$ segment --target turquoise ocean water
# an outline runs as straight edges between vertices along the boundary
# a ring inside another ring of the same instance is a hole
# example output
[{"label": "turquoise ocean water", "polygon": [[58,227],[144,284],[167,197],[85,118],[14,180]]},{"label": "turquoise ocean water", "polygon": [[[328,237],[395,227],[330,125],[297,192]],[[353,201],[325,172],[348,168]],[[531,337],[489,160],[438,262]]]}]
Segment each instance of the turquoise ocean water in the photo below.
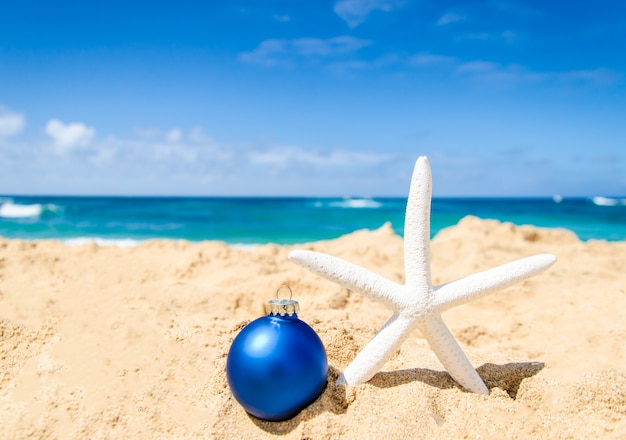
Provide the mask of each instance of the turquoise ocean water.
[{"label": "turquoise ocean water", "polygon": [[[221,240],[233,244],[250,244],[269,243],[290,244],[334,238],[362,228],[375,229],[389,221],[398,234],[402,235],[406,198],[203,198],[177,197],[33,197],[0,196],[0,235],[7,238],[36,239],[57,239],[71,243],[79,243],[91,238],[105,244],[131,245],[147,239]],[[431,227],[433,236],[441,229],[455,224],[466,215],[545,227],[571,229],[582,239],[626,240],[626,199],[597,197],[569,199],[466,199],[434,198],[432,205]]]}]

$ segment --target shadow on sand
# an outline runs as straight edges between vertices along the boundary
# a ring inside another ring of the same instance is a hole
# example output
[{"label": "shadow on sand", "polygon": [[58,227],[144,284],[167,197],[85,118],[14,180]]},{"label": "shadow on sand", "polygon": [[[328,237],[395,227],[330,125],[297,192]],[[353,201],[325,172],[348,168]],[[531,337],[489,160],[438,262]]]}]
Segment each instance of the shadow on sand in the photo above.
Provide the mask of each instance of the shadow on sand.
[{"label": "shadow on sand", "polygon": [[282,422],[270,422],[262,420],[248,414],[251,421],[260,428],[267,432],[278,435],[283,435],[292,431],[302,423],[315,417],[324,412],[330,411],[335,414],[342,414],[346,412],[349,405],[354,399],[355,394],[350,389],[343,385],[337,385],[336,382],[341,372],[334,367],[329,365],[327,384],[322,394],[314,402],[293,418]]},{"label": "shadow on sand", "polygon": [[[325,389],[318,399],[293,418],[282,422],[270,422],[261,420],[249,415],[252,422],[265,431],[277,435],[284,435],[294,430],[303,422],[314,418],[320,414],[329,411],[335,414],[344,414],[356,396],[351,388],[335,383],[340,374],[336,368],[329,366],[327,384]],[[544,368],[544,364],[539,362],[524,362],[522,363],[510,363],[502,365],[487,363],[477,368],[477,372],[490,390],[497,387],[507,392],[512,399],[516,398],[520,385],[524,379],[534,376]],[[380,388],[390,388],[417,381],[441,389],[461,388],[450,376],[447,372],[427,369],[407,369],[389,372],[379,372],[367,383]]]},{"label": "shadow on sand", "polygon": [[[511,398],[516,399],[521,382],[525,379],[535,375],[545,367],[544,363],[538,362],[523,362],[519,363],[498,364],[486,363],[476,369],[489,390],[497,387],[507,392]],[[458,388],[463,389],[451,377],[447,372],[427,369],[407,369],[389,372],[380,372],[368,383],[381,388],[388,388],[412,382],[419,381],[428,385],[442,389]]]}]

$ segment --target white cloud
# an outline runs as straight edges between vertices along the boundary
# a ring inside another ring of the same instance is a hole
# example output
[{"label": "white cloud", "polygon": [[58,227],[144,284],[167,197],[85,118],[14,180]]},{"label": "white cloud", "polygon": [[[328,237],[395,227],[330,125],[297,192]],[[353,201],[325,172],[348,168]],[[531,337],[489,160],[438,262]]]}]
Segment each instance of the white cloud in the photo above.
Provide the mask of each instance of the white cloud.
[{"label": "white cloud", "polygon": [[205,133],[202,127],[198,126],[194,126],[190,131],[187,137],[191,143],[202,144],[209,146],[215,146],[217,145],[216,141]]},{"label": "white cloud", "polygon": [[95,133],[94,129],[81,123],[73,123],[65,124],[61,121],[57,119],[52,119],[46,124],[45,131],[53,140],[56,151],[60,154],[64,154],[74,149],[86,147],[91,141]]},{"label": "white cloud", "polygon": [[340,36],[328,39],[306,38],[295,39],[291,41],[291,45],[296,53],[303,56],[332,56],[354,52],[362,48],[371,44],[371,41],[359,39],[351,36]]},{"label": "white cloud", "polygon": [[257,48],[249,52],[244,52],[239,54],[239,60],[246,63],[264,65],[268,67],[286,63],[283,59],[281,62],[281,56],[288,52],[289,40],[281,39],[269,39],[261,42]]},{"label": "white cloud", "polygon": [[[210,137],[199,126],[189,130],[177,129],[176,142],[169,142],[167,136],[172,133],[172,129],[145,129],[128,138],[119,138],[112,136],[92,139],[89,147],[76,154],[66,154],[63,161],[55,161],[59,178],[67,171],[78,181],[82,182],[80,191],[117,193],[124,190],[121,182],[125,183],[126,190],[154,194],[188,193],[235,194],[266,194],[331,192],[344,183],[354,185],[352,181],[345,176],[358,170],[388,170],[398,165],[398,154],[391,152],[374,152],[345,149],[319,149],[296,145],[278,145],[270,139],[239,143],[220,142]],[[301,182],[308,182],[311,176],[330,176],[336,185],[329,184],[327,180],[321,179],[318,186],[312,187]],[[52,161],[56,152],[50,149],[43,149],[37,156],[43,163]],[[68,147],[59,148],[59,152],[75,151]],[[72,124],[63,124],[64,129]]]},{"label": "white cloud", "polygon": [[548,80],[557,76],[549,72],[539,72],[530,70],[523,66],[515,64],[502,65],[498,63],[486,61],[470,61],[460,64],[456,70],[457,73],[465,75],[473,79],[489,83],[504,85],[510,85],[522,83],[534,83]]},{"label": "white cloud", "polygon": [[371,41],[365,40],[350,36],[339,36],[327,39],[313,38],[283,39],[271,39],[261,42],[257,48],[249,52],[244,52],[239,55],[240,61],[253,64],[259,64],[267,66],[285,65],[288,66],[293,64],[296,59],[303,59],[336,57],[353,53],[364,47],[370,45]]},{"label": "white cloud", "polygon": [[481,33],[472,33],[466,34],[460,37],[459,39],[474,40],[480,40],[484,41],[491,40],[494,38],[491,34],[484,32]]},{"label": "white cloud", "polygon": [[164,140],[171,143],[175,143],[180,142],[183,138],[183,133],[181,129],[177,127],[175,127],[167,131],[162,130],[157,128],[145,128],[137,127],[134,131],[138,137],[147,140]]},{"label": "white cloud", "polygon": [[519,35],[514,32],[510,30],[504,30],[500,35],[501,38],[505,41],[511,43],[516,41],[519,40]]},{"label": "white cloud", "polygon": [[567,72],[562,74],[561,78],[568,81],[575,81],[591,83],[595,85],[606,86],[619,83],[622,79],[622,75],[612,70],[604,68],[596,68],[598,69],[580,70]]},{"label": "white cloud", "polygon": [[136,164],[150,165],[154,170],[170,166],[174,169],[184,169],[192,171],[205,166],[209,163],[213,164],[227,162],[232,156],[227,146],[219,144],[204,133],[201,127],[195,127],[187,133],[177,127],[166,131],[157,128],[145,129],[136,129],[137,136],[132,139],[121,139],[111,136],[101,141],[94,142],[89,151],[88,157],[91,162],[95,164],[114,161],[125,167],[130,167]]},{"label": "white cloud", "polygon": [[198,152],[197,150],[186,145],[156,144],[151,147],[152,148],[155,159],[160,160],[166,159],[168,160],[177,159],[186,163],[192,163],[198,160]]},{"label": "white cloud", "polygon": [[456,37],[456,39],[460,41],[467,40],[480,41],[485,42],[502,43],[511,44],[518,43],[523,40],[523,36],[522,36],[511,30],[505,30],[501,32],[496,32],[488,33],[490,32],[469,33],[463,34]]},{"label": "white cloud", "polygon": [[339,75],[345,75],[357,71],[362,71],[368,69],[375,69],[400,63],[404,61],[403,58],[393,54],[389,54],[375,59],[365,61],[356,59],[345,60],[341,60],[330,62],[327,66],[328,70],[333,73]]},{"label": "white cloud", "polygon": [[471,61],[462,63],[458,68],[457,71],[461,73],[480,73],[493,72],[499,69],[500,67],[497,63],[485,61]]},{"label": "white cloud", "polygon": [[266,150],[251,151],[249,154],[249,159],[252,164],[257,165],[280,167],[285,167],[292,164],[298,164],[319,167],[335,167],[365,165],[378,165],[392,160],[394,157],[388,154],[353,151],[337,150],[327,152],[311,150],[300,147],[290,146],[284,147],[273,147]]},{"label": "white cloud", "polygon": [[569,83],[573,82],[593,86],[610,86],[618,83],[622,81],[622,74],[609,69],[602,68],[561,72],[547,71],[534,71],[518,64],[513,64],[503,65],[498,63],[487,61],[468,61],[458,65],[455,71],[459,74],[465,75],[473,79],[491,83],[506,84],[513,85],[511,84],[546,82]]},{"label": "white cloud", "polygon": [[158,138],[162,136],[162,132],[160,129],[154,128],[144,128],[138,127],[134,130],[136,134],[138,137],[146,139],[151,139]]},{"label": "white cloud", "polygon": [[448,12],[441,16],[437,22],[437,25],[442,26],[453,23],[466,20],[466,17],[457,13],[453,12]]},{"label": "white cloud", "polygon": [[410,58],[409,62],[415,65],[426,66],[445,65],[449,65],[457,63],[458,61],[455,57],[422,52]]},{"label": "white cloud", "polygon": [[285,23],[290,21],[291,19],[292,18],[288,15],[273,14],[272,17],[275,20],[279,22]]},{"label": "white cloud", "polygon": [[[255,50],[239,54],[240,61],[268,66],[293,66],[298,61],[321,67],[335,74],[344,74],[392,65],[410,65],[428,68],[446,69],[451,75],[461,75],[472,80],[505,86],[543,82],[565,82],[599,86],[609,86],[623,82],[623,74],[609,69],[602,68],[561,72],[533,70],[517,63],[505,64],[482,60],[463,60],[453,56],[423,52],[410,56],[400,56],[393,54],[387,54],[375,59],[362,59],[355,53],[373,42],[345,35],[326,39],[314,38],[280,39],[264,40]],[[465,35],[464,38],[500,40],[509,43],[517,42],[520,37],[512,31],[507,30],[497,34],[483,34]]]},{"label": "white cloud", "polygon": [[19,134],[23,129],[25,125],[25,117],[21,114],[15,113],[1,106],[0,107],[0,138],[13,136]]},{"label": "white cloud", "polygon": [[174,128],[172,129],[166,133],[165,137],[168,142],[174,143],[179,142],[182,138],[182,132],[179,128]]},{"label": "white cloud", "polygon": [[363,23],[367,18],[369,14],[375,10],[380,10],[386,12],[390,11],[401,2],[394,0],[341,0],[334,4],[334,10],[337,15],[347,23],[349,27],[353,28]]}]

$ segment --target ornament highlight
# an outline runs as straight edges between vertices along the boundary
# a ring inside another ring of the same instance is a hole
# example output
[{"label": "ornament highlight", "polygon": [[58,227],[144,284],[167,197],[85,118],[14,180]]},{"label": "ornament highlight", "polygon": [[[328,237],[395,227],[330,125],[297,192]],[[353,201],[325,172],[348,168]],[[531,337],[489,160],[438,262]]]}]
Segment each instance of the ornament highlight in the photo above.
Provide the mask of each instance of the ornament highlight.
[{"label": "ornament highlight", "polygon": [[270,421],[283,421],[294,417],[317,398],[325,388],[328,368],[326,352],[321,339],[310,326],[298,318],[299,303],[291,299],[282,299],[270,300],[266,307],[268,314],[253,321],[243,328],[233,341],[228,354],[226,369],[228,383],[235,398],[248,413],[260,419]]}]

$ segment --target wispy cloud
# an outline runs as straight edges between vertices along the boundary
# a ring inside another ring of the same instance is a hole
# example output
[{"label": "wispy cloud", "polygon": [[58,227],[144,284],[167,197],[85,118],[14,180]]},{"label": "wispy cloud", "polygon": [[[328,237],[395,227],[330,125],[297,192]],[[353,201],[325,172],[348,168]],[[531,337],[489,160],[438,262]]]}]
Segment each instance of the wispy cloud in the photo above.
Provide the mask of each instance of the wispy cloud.
[{"label": "wispy cloud", "polygon": [[272,166],[281,168],[296,164],[317,167],[338,167],[366,165],[367,166],[378,165],[395,159],[394,155],[383,153],[372,153],[355,151],[339,150],[326,151],[305,149],[305,148],[294,146],[277,146],[266,149],[250,152],[249,157],[250,162],[255,165]]},{"label": "wispy cloud", "polygon": [[347,23],[349,27],[353,28],[358,26],[364,22],[372,11],[378,10],[388,12],[401,4],[401,1],[395,0],[341,0],[334,4],[334,10],[337,15]]},{"label": "wispy cloud", "polygon": [[244,52],[239,54],[239,60],[246,63],[254,64],[258,64],[270,67],[271,66],[290,64],[291,60],[285,58],[289,53],[289,40],[281,39],[269,39],[261,42],[257,48],[249,52]]},{"label": "wispy cloud", "polygon": [[175,143],[180,141],[181,140],[183,135],[182,131],[178,128],[173,128],[167,132],[165,136],[167,141],[171,143]]},{"label": "wispy cloud", "polygon": [[274,20],[282,23],[286,23],[290,21],[291,19],[292,18],[288,15],[284,14],[283,15],[279,14],[273,14],[272,17]]},{"label": "wispy cloud", "polygon": [[596,68],[598,69],[580,70],[572,71],[561,74],[561,78],[567,81],[589,83],[600,86],[608,86],[620,83],[623,79],[623,75],[610,69],[602,68]]},{"label": "wispy cloud", "polygon": [[470,21],[474,24],[478,25],[490,22],[494,24],[500,22],[509,21],[513,19],[517,22],[521,20],[526,21],[536,19],[543,15],[541,11],[533,8],[526,3],[504,0],[483,0],[475,2],[465,2],[465,4],[456,5],[453,9],[445,11],[436,24],[441,26],[461,21]]},{"label": "wispy cloud", "polygon": [[620,83],[623,79],[623,75],[611,69],[601,68],[585,70],[565,71],[536,71],[518,64],[502,64],[490,61],[474,60],[457,64],[455,70],[457,74],[463,75],[475,80],[494,84],[509,85],[528,83],[550,82],[559,84],[576,83],[583,85],[599,87],[607,87]]},{"label": "wispy cloud", "polygon": [[468,73],[472,74],[476,73],[480,74],[485,73],[491,73],[500,70],[500,65],[496,63],[492,62],[484,61],[468,61],[470,62],[465,62],[459,65],[456,72],[463,73]]},{"label": "wispy cloud", "polygon": [[512,86],[525,83],[536,83],[549,80],[555,78],[555,74],[548,72],[539,72],[530,70],[523,66],[516,64],[503,65],[495,62],[483,61],[478,60],[460,63],[455,71],[459,74],[464,75],[471,79],[495,85],[506,86]]},{"label": "wispy cloud", "polygon": [[[114,159],[119,161],[134,160],[140,160],[145,163],[158,162],[167,162],[175,164],[191,164],[197,161],[207,160],[210,156],[212,161],[233,157],[228,151],[228,146],[219,145],[214,139],[206,135],[201,127],[194,127],[190,130],[186,131],[179,128],[174,128],[167,130],[163,130],[156,128],[136,128],[135,132],[138,137],[129,139],[121,139],[111,136],[103,140],[95,141],[93,145],[93,156],[94,162],[99,162],[97,158]],[[100,154],[104,149],[107,154]]]},{"label": "wispy cloud", "polygon": [[452,56],[423,52],[409,57],[409,64],[424,68],[438,68],[448,70],[450,74],[465,77],[472,80],[493,84],[512,86],[517,84],[546,82],[559,83],[575,83],[601,87],[610,86],[620,83],[623,79],[623,75],[613,70],[604,68],[569,71],[543,71],[533,70],[517,63],[505,64],[483,60],[472,60],[464,61]]},{"label": "wispy cloud", "polygon": [[0,138],[5,138],[17,135],[17,134],[21,133],[25,126],[25,118],[23,114],[15,113],[4,107],[0,105]]},{"label": "wispy cloud", "polygon": [[355,72],[380,68],[404,62],[402,58],[394,54],[390,54],[370,60],[360,60],[356,59],[346,60],[339,60],[330,62],[327,66],[328,71],[340,75],[349,75]]},{"label": "wispy cloud", "polygon": [[450,66],[458,63],[458,59],[455,57],[430,53],[426,52],[422,52],[413,56],[409,58],[409,63],[414,65],[423,66],[438,66],[445,65]]},{"label": "wispy cloud", "polygon": [[175,140],[170,137],[173,130],[165,131],[156,129],[140,131],[144,133],[147,131],[151,134],[150,138],[123,139],[109,138],[95,144],[94,155],[96,150],[108,150],[107,157],[112,157],[119,161],[139,160],[143,163],[162,163],[174,166],[188,166],[192,169],[197,166],[204,168],[208,164],[224,170],[247,166],[280,169],[296,166],[304,166],[310,168],[333,168],[363,166],[375,166],[394,160],[395,156],[391,154],[337,149],[313,149],[295,145],[277,145],[270,143],[262,143],[258,145],[239,145],[218,142],[208,135],[198,126],[186,132],[175,128],[177,135]]},{"label": "wispy cloud", "polygon": [[[383,69],[393,65],[401,69],[410,66],[435,69],[472,80],[502,86],[510,86],[543,82],[566,83],[607,87],[620,83],[624,76],[619,72],[606,68],[585,69],[569,71],[548,71],[534,70],[518,63],[505,64],[487,60],[464,60],[455,56],[428,52],[422,52],[412,55],[383,54],[375,59],[366,59],[360,55],[359,50],[371,45],[371,41],[349,36],[339,36],[327,39],[313,38],[283,39],[264,40],[255,50],[239,54],[239,59],[243,62],[261,65],[268,67],[277,66],[294,66],[299,62],[320,66],[329,72],[340,75],[350,75],[362,71],[374,69]],[[511,31],[505,31],[497,35],[487,34],[475,38],[510,40],[516,39],[517,35]]]},{"label": "wispy cloud", "polygon": [[296,53],[305,56],[331,56],[355,52],[355,51],[371,44],[371,41],[359,39],[351,36],[340,36],[329,39],[307,38],[296,39],[291,41],[292,46]]},{"label": "wispy cloud", "polygon": [[520,38],[519,34],[510,30],[504,30],[500,35],[501,39],[507,42],[511,43],[516,42],[520,40]]},{"label": "wispy cloud", "polygon": [[135,134],[140,138],[147,139],[152,139],[157,138],[163,135],[163,131],[157,128],[148,128],[136,127],[134,130]]},{"label": "wispy cloud", "polygon": [[352,54],[360,49],[370,45],[371,41],[365,40],[350,36],[339,36],[327,39],[313,38],[281,39],[271,39],[261,42],[257,48],[249,52],[244,52],[239,55],[239,60],[246,63],[258,64],[270,67],[279,65],[290,66],[294,64],[296,60],[309,59],[329,58]]},{"label": "wispy cloud", "polygon": [[[251,142],[228,142],[216,141],[199,127],[188,129],[137,129],[134,136],[122,138],[111,135],[101,138],[97,138],[94,131],[85,147],[78,147],[81,138],[78,134],[68,135],[69,127],[84,134],[84,124],[61,124],[64,131],[60,134],[55,131],[55,122],[50,130],[56,137],[21,145],[10,139],[0,150],[0,186],[11,182],[11,175],[22,175],[22,185],[10,187],[16,192],[34,192],[110,194],[124,193],[147,194],[299,194],[303,195],[349,193],[357,190],[374,191],[380,180],[397,179],[397,169],[407,162],[391,151],[374,152],[344,148],[313,147],[300,145],[282,145],[270,140],[259,140]],[[371,174],[365,170],[376,170],[376,182],[372,182]],[[26,176],[39,176],[24,180]],[[66,142],[59,148],[59,141]]]},{"label": "wispy cloud", "polygon": [[56,152],[60,154],[64,154],[75,149],[86,147],[91,141],[94,136],[95,132],[94,128],[88,127],[82,123],[73,123],[65,124],[61,121],[57,119],[52,119],[46,124],[45,131],[53,140]]},{"label": "wispy cloud", "polygon": [[463,21],[467,19],[467,17],[456,12],[454,12],[450,11],[445,13],[438,19],[437,24],[438,26],[442,26],[450,24],[457,22]]},{"label": "wispy cloud", "polygon": [[[606,87],[620,83],[623,79],[623,74],[607,68],[584,69],[563,72],[534,70],[518,63],[505,64],[486,60],[463,60],[455,56],[426,52],[421,52],[411,56],[391,54],[384,54],[374,59],[365,59],[358,54],[359,50],[372,44],[371,40],[367,40],[345,35],[326,39],[314,38],[280,39],[264,40],[255,50],[239,54],[239,59],[243,62],[257,64],[269,67],[274,66],[294,66],[298,62],[309,63],[324,67],[327,71],[341,75],[348,75],[370,69],[381,69],[391,65],[400,66],[415,66],[423,68],[433,68],[472,80],[500,86],[511,86],[544,82],[565,83]],[[494,38],[510,41],[517,39],[517,35],[511,31],[505,31],[497,35],[488,34],[474,37],[489,39]]]},{"label": "wispy cloud", "polygon": [[518,43],[524,40],[519,34],[511,30],[503,30],[505,31],[489,32],[472,32],[463,34],[456,36],[456,40],[462,41],[467,40],[490,42],[497,43],[504,43],[511,44]]}]

